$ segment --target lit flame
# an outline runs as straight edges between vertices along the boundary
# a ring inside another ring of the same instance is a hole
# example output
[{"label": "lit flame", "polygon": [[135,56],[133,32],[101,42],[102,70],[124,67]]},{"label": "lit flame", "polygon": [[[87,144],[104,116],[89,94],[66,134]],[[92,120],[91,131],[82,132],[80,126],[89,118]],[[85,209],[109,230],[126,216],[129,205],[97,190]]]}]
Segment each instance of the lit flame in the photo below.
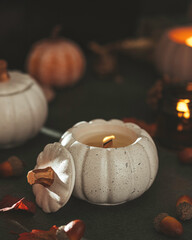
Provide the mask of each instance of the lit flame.
[{"label": "lit flame", "polygon": [[113,141],[114,138],[115,140],[115,136],[113,135],[109,136],[107,136],[103,138],[103,147],[107,148],[108,147],[112,147]]},{"label": "lit flame", "polygon": [[183,117],[187,119],[190,118],[190,111],[188,105],[188,103],[191,101],[188,99],[181,99],[177,102],[177,106],[176,109],[178,112],[178,117]]},{"label": "lit flame", "polygon": [[185,41],[186,45],[189,45],[187,46],[192,47],[192,36],[190,37],[188,37]]}]

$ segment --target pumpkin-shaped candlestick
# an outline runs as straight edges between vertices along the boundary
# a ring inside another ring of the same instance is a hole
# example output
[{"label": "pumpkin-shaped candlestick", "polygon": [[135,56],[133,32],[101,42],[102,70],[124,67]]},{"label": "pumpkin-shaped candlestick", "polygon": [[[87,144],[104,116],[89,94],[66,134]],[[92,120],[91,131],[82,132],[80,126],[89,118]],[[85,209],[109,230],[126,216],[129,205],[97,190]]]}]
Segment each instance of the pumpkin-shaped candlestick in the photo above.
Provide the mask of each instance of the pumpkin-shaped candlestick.
[{"label": "pumpkin-shaped candlestick", "polygon": [[58,33],[60,29],[57,26],[53,31],[51,39],[44,39],[36,43],[32,48],[28,56],[27,61],[27,69],[30,75],[31,75],[38,81],[43,85],[62,87],[75,84],[82,76],[84,72],[85,66],[85,58],[83,53],[79,46],[75,43],[70,40],[65,39],[61,37],[58,37]]},{"label": "pumpkin-shaped candlestick", "polygon": [[22,143],[28,139],[36,135],[44,123],[46,119],[47,115],[47,103],[43,93],[41,89],[37,83],[28,74],[24,74],[20,72],[16,71],[7,71],[6,67],[7,65],[4,60],[0,60],[0,125],[0,147],[3,148],[12,147],[18,145]]},{"label": "pumpkin-shaped candlestick", "polygon": [[29,172],[27,178],[28,182],[33,185],[33,191],[36,197],[36,201],[39,206],[46,212],[54,212],[58,210],[67,203],[71,195],[74,186],[75,178],[75,169],[73,161],[71,155],[68,150],[62,147],[60,143],[55,143],[53,144],[48,144],[44,149],[39,155],[37,160],[37,164],[35,167],[35,169]]}]

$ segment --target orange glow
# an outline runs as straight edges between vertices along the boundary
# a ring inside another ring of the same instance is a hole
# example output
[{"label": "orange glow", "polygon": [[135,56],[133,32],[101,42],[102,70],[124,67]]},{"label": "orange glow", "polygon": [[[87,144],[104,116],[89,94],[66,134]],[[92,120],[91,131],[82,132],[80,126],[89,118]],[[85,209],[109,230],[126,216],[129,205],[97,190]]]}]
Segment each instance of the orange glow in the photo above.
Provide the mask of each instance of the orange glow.
[{"label": "orange glow", "polygon": [[178,124],[177,129],[178,131],[182,131],[183,129],[183,125],[182,124]]},{"label": "orange glow", "polygon": [[181,28],[176,28],[172,30],[170,30],[169,35],[169,36],[174,42],[182,44],[185,44],[191,47],[192,47],[192,27],[179,27]]},{"label": "orange glow", "polygon": [[188,38],[187,38],[185,42],[186,44],[187,45],[191,47],[192,47],[192,36]]},{"label": "orange glow", "polygon": [[178,117],[183,117],[187,119],[190,118],[190,111],[188,105],[190,102],[190,100],[188,99],[180,99],[177,103],[176,109],[178,112]]},{"label": "orange glow", "polygon": [[107,148],[108,147],[112,147],[113,141],[114,138],[115,140],[115,136],[113,135],[109,135],[111,136],[107,136],[103,138],[103,147]]}]

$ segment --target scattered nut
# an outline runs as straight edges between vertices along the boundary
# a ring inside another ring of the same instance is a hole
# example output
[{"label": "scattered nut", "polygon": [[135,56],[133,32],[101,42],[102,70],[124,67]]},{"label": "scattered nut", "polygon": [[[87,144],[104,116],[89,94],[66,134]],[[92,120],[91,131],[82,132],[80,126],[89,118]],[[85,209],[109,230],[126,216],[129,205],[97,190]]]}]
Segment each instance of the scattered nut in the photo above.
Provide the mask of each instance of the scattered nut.
[{"label": "scattered nut", "polygon": [[188,220],[192,218],[192,200],[189,196],[185,195],[181,196],[177,201],[176,206],[176,213],[179,218],[184,221],[187,220]]},{"label": "scattered nut", "polygon": [[156,230],[157,231],[162,233],[168,236],[176,237],[182,235],[183,233],[183,227],[181,223],[176,219],[175,218],[170,216],[166,213],[160,213],[156,218],[155,216],[154,222],[154,226]]},{"label": "scattered nut", "polygon": [[15,156],[12,156],[10,157],[5,161],[0,164],[0,177],[6,178],[14,176],[18,176],[22,175],[22,174],[24,170],[24,165],[23,161],[19,158]]}]

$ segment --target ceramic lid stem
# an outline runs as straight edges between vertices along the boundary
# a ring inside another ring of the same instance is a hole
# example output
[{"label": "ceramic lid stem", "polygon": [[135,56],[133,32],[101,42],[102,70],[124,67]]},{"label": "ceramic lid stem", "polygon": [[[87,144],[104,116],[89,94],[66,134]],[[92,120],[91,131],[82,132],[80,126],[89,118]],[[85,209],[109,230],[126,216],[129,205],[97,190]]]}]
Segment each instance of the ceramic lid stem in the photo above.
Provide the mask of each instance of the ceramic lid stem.
[{"label": "ceramic lid stem", "polygon": [[53,184],[54,180],[54,170],[50,167],[46,167],[48,168],[40,169],[35,169],[31,171],[28,172],[27,179],[29,184],[31,185],[36,184],[40,184],[44,186],[45,187],[49,187]]},{"label": "ceramic lid stem", "polygon": [[9,76],[7,70],[7,62],[4,60],[0,60],[0,82],[7,82],[9,80]]}]

